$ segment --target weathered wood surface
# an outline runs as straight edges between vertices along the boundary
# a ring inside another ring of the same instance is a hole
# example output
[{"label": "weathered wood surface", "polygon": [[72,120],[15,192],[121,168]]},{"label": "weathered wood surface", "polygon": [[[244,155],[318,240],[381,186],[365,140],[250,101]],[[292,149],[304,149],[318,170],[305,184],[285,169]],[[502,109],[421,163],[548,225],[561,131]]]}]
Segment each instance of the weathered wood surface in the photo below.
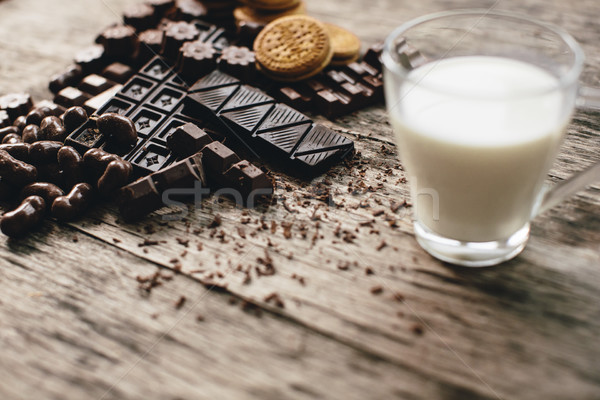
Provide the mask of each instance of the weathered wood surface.
[{"label": "weathered wood surface", "polygon": [[[270,398],[529,399],[600,399],[600,187],[596,185],[535,220],[531,242],[519,258],[496,268],[475,271],[438,263],[418,247],[412,235],[409,206],[393,211],[390,202],[407,200],[407,186],[397,160],[383,107],[377,106],[326,124],[354,138],[361,154],[352,165],[339,167],[307,184],[277,173],[277,204],[262,210],[241,210],[209,198],[179,222],[162,219],[179,210],[164,210],[137,224],[123,224],[112,206],[98,207],[83,220],[67,225],[46,221],[40,231],[19,242],[0,237],[0,399],[125,399]],[[76,50],[89,44],[103,27],[115,21],[123,8],[134,1],[0,0],[0,92],[29,90],[37,100],[50,97],[45,88],[49,75],[65,67]],[[447,8],[492,6],[494,1],[307,0],[310,14],[353,29],[367,45],[383,38],[398,23],[418,15]],[[600,86],[600,4],[594,0],[496,1],[496,8],[524,12],[565,27],[581,42],[589,58],[582,78],[586,84]],[[550,180],[558,181],[600,159],[600,114],[577,112]],[[138,287],[137,276],[149,276],[159,269],[169,276],[147,296]],[[223,218],[220,226],[209,228],[217,213]],[[332,201],[321,201],[323,188],[328,188]],[[277,292],[283,308],[267,297]],[[180,309],[174,305],[183,295],[187,299]],[[273,266],[274,275],[257,274]],[[155,245],[141,246],[146,239],[159,242]],[[228,287],[217,291],[209,282]]]}]

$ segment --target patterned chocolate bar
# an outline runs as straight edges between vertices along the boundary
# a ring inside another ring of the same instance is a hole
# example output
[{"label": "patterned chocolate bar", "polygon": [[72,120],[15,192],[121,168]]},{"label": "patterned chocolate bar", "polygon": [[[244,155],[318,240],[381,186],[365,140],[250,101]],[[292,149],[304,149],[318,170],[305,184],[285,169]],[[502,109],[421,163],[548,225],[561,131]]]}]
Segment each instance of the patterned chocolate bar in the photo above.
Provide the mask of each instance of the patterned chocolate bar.
[{"label": "patterned chocolate bar", "polygon": [[288,173],[299,175],[314,175],[351,153],[355,147],[352,141],[322,125],[314,123],[311,119],[288,106],[276,103],[274,99],[257,89],[243,84],[237,79],[218,70],[214,70],[199,80],[189,89],[183,113],[187,115],[200,115],[204,118],[210,118],[220,124],[230,136],[245,144],[248,148],[266,158],[276,160],[286,166]]}]

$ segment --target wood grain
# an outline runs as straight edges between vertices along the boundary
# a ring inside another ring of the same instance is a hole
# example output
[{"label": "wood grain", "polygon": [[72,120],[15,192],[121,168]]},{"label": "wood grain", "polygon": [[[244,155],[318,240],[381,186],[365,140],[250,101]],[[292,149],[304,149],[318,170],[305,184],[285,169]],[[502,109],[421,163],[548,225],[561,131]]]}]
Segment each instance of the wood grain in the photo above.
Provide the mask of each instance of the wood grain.
[{"label": "wood grain", "polygon": [[[277,204],[258,210],[238,210],[228,201],[209,198],[188,209],[184,220],[168,221],[179,209],[164,209],[137,224],[123,224],[112,205],[100,206],[80,221],[66,225],[46,221],[40,231],[19,242],[0,237],[0,397],[10,399],[260,398],[439,399],[598,399],[600,391],[600,301],[597,288],[600,283],[600,186],[596,185],[534,220],[531,242],[519,258],[498,267],[482,270],[456,268],[434,260],[418,247],[412,234],[410,204],[395,209],[391,202],[411,201],[382,105],[331,121],[320,121],[354,139],[360,155],[350,165],[339,165],[326,175],[305,183],[275,170]],[[115,21],[124,7],[134,1],[58,1],[11,0],[0,2],[0,92],[31,91],[37,100],[49,97],[46,86],[49,75],[67,66],[76,50],[90,44],[101,29]],[[526,13],[571,30],[588,55],[582,82],[600,87],[600,48],[598,44],[600,5],[594,0],[419,1],[306,0],[310,15],[353,29],[366,46],[382,39],[399,23],[428,12],[472,6],[497,8]],[[558,181],[600,159],[599,113],[577,112],[548,181]],[[138,288],[137,276],[149,276],[159,269],[170,277],[148,295]],[[209,228],[218,213],[223,223]],[[181,308],[174,306],[183,295],[186,300]]]}]

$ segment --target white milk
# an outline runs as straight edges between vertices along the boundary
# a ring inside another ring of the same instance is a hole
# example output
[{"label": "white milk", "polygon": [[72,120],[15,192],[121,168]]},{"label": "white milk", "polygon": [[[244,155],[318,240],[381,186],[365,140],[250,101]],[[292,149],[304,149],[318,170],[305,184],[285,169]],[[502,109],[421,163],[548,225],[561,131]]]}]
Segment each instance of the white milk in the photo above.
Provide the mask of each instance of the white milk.
[{"label": "white milk", "polygon": [[[409,74],[409,79],[420,84],[405,83],[400,89],[400,102],[391,111],[391,117],[400,153],[410,181],[417,220],[441,236],[466,241],[488,241],[506,239],[527,223],[547,172],[557,151],[570,115],[565,114],[564,94],[558,89],[559,81],[547,72],[533,65],[505,58],[482,56],[467,56],[451,58],[417,68]],[[443,91],[430,91],[428,87],[439,89]]]}]

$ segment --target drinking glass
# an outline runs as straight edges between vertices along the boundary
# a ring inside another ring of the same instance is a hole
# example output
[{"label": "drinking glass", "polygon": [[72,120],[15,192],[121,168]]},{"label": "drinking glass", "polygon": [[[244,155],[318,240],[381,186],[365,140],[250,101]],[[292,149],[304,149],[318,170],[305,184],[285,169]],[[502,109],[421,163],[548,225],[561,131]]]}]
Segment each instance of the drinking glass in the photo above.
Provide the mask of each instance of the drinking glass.
[{"label": "drinking glass", "polygon": [[424,16],[403,24],[387,38],[382,56],[386,102],[398,149],[411,189],[416,240],[425,250],[441,260],[465,266],[490,266],[512,258],[523,250],[529,237],[531,219],[596,180],[600,180],[600,163],[583,172],[551,188],[543,184],[555,158],[576,105],[594,108],[600,107],[600,90],[592,88],[579,88],[578,81],[584,62],[584,53],[574,38],[560,28],[516,14],[484,10],[456,10]]}]

